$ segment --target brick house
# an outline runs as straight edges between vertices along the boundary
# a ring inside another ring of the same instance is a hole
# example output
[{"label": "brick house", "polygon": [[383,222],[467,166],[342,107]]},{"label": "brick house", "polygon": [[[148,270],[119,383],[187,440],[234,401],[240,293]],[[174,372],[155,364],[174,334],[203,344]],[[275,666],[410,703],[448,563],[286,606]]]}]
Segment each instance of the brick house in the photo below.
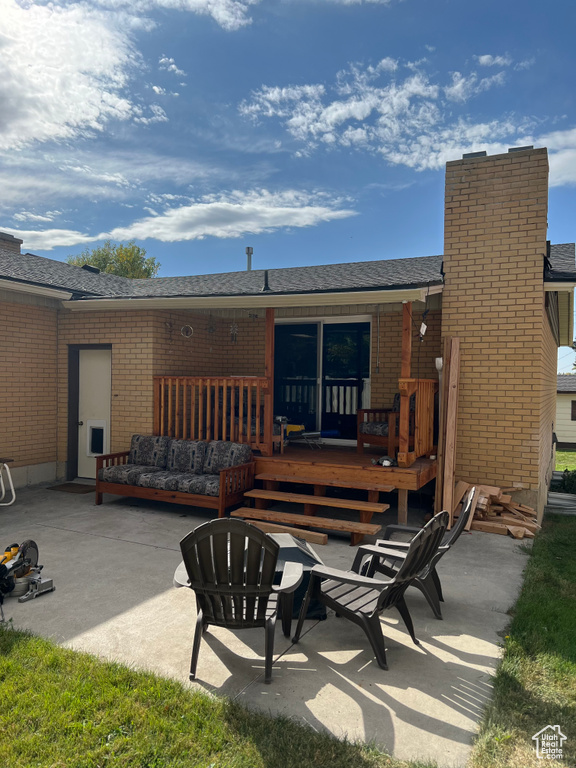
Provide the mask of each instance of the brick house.
[{"label": "brick house", "polygon": [[558,374],[557,381],[556,421],[555,430],[558,442],[557,448],[561,450],[572,450],[576,449],[576,374]]},{"label": "brick house", "polygon": [[[443,256],[132,281],[20,252],[21,240],[0,233],[0,317],[6,340],[0,353],[3,381],[0,395],[3,429],[1,453],[14,458],[13,475],[18,485],[89,474],[79,470],[79,455],[92,438],[79,437],[83,381],[93,379],[89,359],[100,353],[110,362],[95,364],[109,380],[106,417],[86,413],[94,438],[92,453],[125,449],[132,433],[161,430],[157,389],[184,376],[222,381],[237,377],[258,377],[265,396],[272,397],[274,335],[276,339],[274,413],[295,409],[311,428],[327,429],[338,439],[353,439],[351,425],[357,406],[391,407],[402,370],[402,351],[406,349],[406,306],[410,306],[411,372],[418,379],[437,379],[435,359],[441,357],[444,336],[460,337],[461,361],[456,475],[459,479],[517,488],[520,499],[542,510],[553,467],[557,346],[572,344],[573,290],[576,283],[574,244],[547,245],[548,162],[546,149],[523,149],[494,156],[472,156],[446,164],[445,243]],[[422,475],[415,488],[435,477],[432,467]],[[424,317],[428,329],[422,338],[419,325]]]}]

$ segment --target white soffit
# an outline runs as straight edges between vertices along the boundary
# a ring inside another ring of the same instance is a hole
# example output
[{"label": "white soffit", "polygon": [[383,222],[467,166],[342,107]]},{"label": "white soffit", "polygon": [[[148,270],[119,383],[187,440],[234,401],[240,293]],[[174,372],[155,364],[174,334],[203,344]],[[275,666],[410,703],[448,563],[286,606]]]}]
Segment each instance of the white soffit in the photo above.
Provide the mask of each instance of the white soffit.
[{"label": "white soffit", "polygon": [[574,335],[574,290],[567,291],[558,292],[559,333],[560,346],[572,346]]}]

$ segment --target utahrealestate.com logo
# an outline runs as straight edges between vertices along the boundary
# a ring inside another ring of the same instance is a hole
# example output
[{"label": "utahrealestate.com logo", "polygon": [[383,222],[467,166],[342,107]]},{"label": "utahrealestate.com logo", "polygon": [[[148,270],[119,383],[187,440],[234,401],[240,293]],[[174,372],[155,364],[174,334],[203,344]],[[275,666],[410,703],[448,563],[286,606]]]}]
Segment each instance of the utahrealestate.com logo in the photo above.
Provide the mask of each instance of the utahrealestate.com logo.
[{"label": "utahrealestate.com logo", "polygon": [[564,742],[567,738],[561,731],[559,725],[548,725],[533,736],[532,738],[535,742],[535,747],[538,759],[552,759],[561,760],[563,756],[563,751],[562,747]]}]

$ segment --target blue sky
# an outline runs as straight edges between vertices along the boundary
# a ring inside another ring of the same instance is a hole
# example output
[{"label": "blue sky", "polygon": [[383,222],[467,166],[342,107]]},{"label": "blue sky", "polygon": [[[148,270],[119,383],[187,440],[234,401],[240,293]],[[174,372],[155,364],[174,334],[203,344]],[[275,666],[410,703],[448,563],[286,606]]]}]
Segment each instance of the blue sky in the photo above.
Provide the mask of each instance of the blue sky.
[{"label": "blue sky", "polygon": [[466,152],[485,149],[490,154],[525,144],[549,147],[551,170],[549,236],[552,242],[573,242],[576,195],[576,93],[574,87],[574,4],[555,0],[546,3],[485,0],[481,5],[455,0],[88,0],[81,2],[0,0],[0,229],[22,236],[26,250],[60,260],[110,238],[119,242],[133,238],[161,263],[161,276],[245,269],[245,246],[254,247],[253,268],[428,255],[442,252],[444,164]]}]

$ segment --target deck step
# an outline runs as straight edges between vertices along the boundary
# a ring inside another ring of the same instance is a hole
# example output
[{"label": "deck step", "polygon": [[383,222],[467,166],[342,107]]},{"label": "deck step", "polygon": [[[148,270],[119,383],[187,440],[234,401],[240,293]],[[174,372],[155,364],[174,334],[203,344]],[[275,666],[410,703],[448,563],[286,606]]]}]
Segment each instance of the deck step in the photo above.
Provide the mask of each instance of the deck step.
[{"label": "deck step", "polygon": [[248,520],[263,520],[273,522],[282,523],[293,526],[300,526],[347,532],[361,535],[377,535],[383,526],[373,524],[303,515],[244,507],[234,510],[230,513],[232,517],[240,517]]},{"label": "deck step", "polygon": [[[266,533],[286,533],[314,544],[322,545],[326,545],[328,540],[327,534],[315,531],[311,531],[304,529],[299,529],[280,524],[259,520],[249,519],[247,515],[244,519]],[[254,510],[251,508],[243,508],[248,513]]]},{"label": "deck step", "polygon": [[295,476],[271,473],[263,473],[256,475],[256,480],[300,484],[319,486],[337,487],[379,492],[390,492],[395,490],[395,486],[387,484],[357,482],[353,480],[326,479],[318,477],[311,477]]},{"label": "deck step", "polygon": [[300,494],[270,490],[255,489],[245,492],[244,496],[249,498],[288,502],[314,505],[315,506],[327,506],[369,513],[382,513],[389,509],[390,505],[371,502],[359,501],[347,499],[338,499],[306,494]]}]

